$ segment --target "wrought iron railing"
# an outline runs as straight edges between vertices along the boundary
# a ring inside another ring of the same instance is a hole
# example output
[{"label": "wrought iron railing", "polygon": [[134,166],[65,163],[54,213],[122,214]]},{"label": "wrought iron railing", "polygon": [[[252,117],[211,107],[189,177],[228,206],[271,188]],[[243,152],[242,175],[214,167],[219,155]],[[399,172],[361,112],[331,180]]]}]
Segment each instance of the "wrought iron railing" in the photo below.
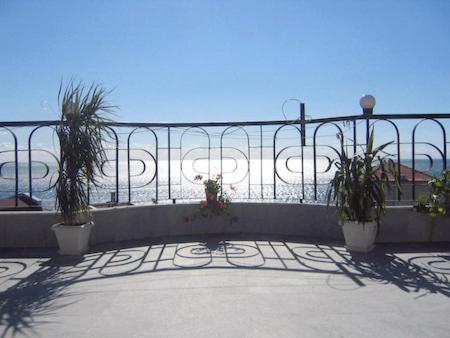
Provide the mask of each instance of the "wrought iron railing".
[{"label": "wrought iron railing", "polygon": [[[450,114],[388,114],[367,116],[359,115],[312,119],[306,119],[302,104],[300,120],[233,122],[174,123],[144,123],[114,122],[108,124],[113,139],[107,145],[109,158],[102,167],[101,186],[90,189],[91,202],[157,203],[161,201],[176,201],[202,198],[202,184],[193,178],[197,175],[211,177],[217,174],[223,175],[224,189],[236,200],[278,200],[300,202],[323,202],[327,187],[334,170],[333,161],[336,157],[342,138],[348,151],[354,153],[364,150],[370,127],[374,128],[376,142],[393,141],[387,150],[398,165],[398,175],[402,189],[391,192],[390,199],[400,201],[413,201],[419,192],[425,189],[427,177],[435,176],[447,168],[449,159],[447,134],[450,127]],[[0,122],[0,198],[12,197],[18,207],[18,196],[22,193],[43,199],[47,208],[52,208],[54,185],[57,179],[58,143],[54,129],[59,121],[22,121],[18,122]]]}]

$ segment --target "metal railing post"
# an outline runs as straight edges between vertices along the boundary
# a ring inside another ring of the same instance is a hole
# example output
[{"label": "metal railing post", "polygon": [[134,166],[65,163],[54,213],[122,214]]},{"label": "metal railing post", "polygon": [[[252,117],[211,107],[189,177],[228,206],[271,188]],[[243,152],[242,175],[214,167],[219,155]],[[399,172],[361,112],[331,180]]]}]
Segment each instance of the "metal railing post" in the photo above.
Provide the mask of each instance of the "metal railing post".
[{"label": "metal railing post", "polygon": [[167,127],[168,135],[167,133],[168,141],[168,182],[168,198],[169,200],[172,199],[171,190],[171,138],[170,134],[171,136],[170,130],[171,132],[171,127],[169,126]]}]

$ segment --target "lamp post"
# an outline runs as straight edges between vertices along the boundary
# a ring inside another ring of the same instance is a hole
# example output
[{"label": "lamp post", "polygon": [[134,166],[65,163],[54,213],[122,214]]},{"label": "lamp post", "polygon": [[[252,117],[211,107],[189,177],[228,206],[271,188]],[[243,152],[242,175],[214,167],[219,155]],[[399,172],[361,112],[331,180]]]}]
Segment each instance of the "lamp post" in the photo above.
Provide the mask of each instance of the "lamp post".
[{"label": "lamp post", "polygon": [[375,97],[369,94],[365,94],[367,95],[362,96],[360,100],[360,105],[363,110],[363,115],[365,116],[366,120],[366,147],[367,147],[369,139],[370,129],[370,118],[373,114],[373,109],[376,103]]},{"label": "lamp post", "polygon": [[65,113],[66,120],[72,120],[74,116],[74,106],[75,104],[72,98],[69,102],[68,106]]}]

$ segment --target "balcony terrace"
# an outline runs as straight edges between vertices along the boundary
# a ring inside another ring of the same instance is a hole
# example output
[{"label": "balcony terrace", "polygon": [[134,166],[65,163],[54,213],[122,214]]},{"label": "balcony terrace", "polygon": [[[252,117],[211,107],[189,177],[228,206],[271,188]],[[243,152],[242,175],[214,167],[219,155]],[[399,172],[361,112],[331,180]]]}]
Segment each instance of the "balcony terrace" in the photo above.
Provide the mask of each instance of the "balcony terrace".
[{"label": "balcony terrace", "polygon": [[[1,122],[0,185],[3,198],[12,198],[11,210],[0,212],[0,327],[3,336],[138,336],[283,336],[374,336],[399,337],[446,336],[450,328],[447,320],[450,292],[449,223],[447,218],[433,219],[412,211],[412,203],[419,193],[427,191],[424,175],[435,176],[448,167],[448,134],[450,114],[348,116],[322,119],[308,119],[302,104],[298,121],[185,123],[112,123],[108,125],[114,136],[103,170],[100,188],[90,190],[91,204],[99,206],[93,213],[96,225],[91,234],[89,252],[77,258],[57,256],[55,238],[50,226],[61,219],[53,209],[53,192],[58,159],[58,149],[53,131],[56,121]],[[380,226],[376,250],[368,255],[349,252],[344,247],[336,213],[323,204],[328,183],[333,174],[333,162],[341,138],[350,154],[364,151],[370,126],[380,138],[376,142],[395,141],[387,150],[397,164],[401,190],[389,191],[390,206]],[[190,223],[183,220],[194,213],[204,195],[203,186],[193,180],[196,175],[210,176],[223,175],[224,187],[233,199],[230,212],[239,219],[230,225],[220,217]],[[44,211],[20,211],[19,195],[24,193],[29,198],[41,201]],[[95,320],[86,325],[85,320],[94,316]]]}]

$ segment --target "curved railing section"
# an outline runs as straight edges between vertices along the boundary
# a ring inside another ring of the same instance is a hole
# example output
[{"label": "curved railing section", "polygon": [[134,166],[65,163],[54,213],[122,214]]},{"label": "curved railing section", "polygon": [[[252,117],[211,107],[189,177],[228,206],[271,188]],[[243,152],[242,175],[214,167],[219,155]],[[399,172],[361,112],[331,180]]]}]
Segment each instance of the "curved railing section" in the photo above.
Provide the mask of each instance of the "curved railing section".
[{"label": "curved railing section", "polygon": [[[101,167],[99,186],[90,185],[89,194],[91,204],[104,203],[177,203],[184,200],[197,200],[203,197],[202,182],[194,179],[199,174],[205,179],[218,174],[222,175],[223,189],[235,200],[247,200],[251,201],[272,200],[319,203],[324,201],[328,184],[334,173],[341,140],[347,152],[353,154],[364,152],[370,129],[375,129],[375,140],[377,144],[393,141],[385,151],[397,165],[397,173],[401,188],[394,191],[388,196],[389,200],[410,202],[427,189],[426,180],[438,175],[449,166],[448,140],[447,136],[450,128],[450,114],[379,114],[370,116],[358,115],[311,119],[306,120],[302,114],[303,119],[283,121],[212,122],[194,123],[152,123],[112,122],[107,124],[112,139],[104,146],[107,150],[107,159]],[[13,207],[19,206],[19,196],[26,193],[29,197],[41,199],[45,209],[54,209],[54,187],[58,177],[59,145],[55,128],[59,121],[0,122],[0,200],[8,199],[13,201]]]}]

